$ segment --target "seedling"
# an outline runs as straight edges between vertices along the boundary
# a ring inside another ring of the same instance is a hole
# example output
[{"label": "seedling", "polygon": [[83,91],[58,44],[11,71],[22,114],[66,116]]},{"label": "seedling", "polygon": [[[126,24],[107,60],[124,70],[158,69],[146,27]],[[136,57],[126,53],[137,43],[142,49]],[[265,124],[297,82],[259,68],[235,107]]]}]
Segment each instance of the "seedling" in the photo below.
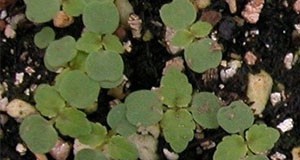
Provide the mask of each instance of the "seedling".
[{"label": "seedling", "polygon": [[54,41],[55,37],[55,33],[52,28],[48,27],[44,27],[41,31],[36,34],[34,38],[34,42],[36,46],[42,49],[47,47],[48,46],[50,42]]},{"label": "seedling", "polygon": [[26,5],[26,11],[25,13],[27,18],[31,21],[38,23],[42,23],[50,21],[56,14],[60,9],[60,0],[52,0],[50,4],[48,0],[24,0],[24,1]]}]

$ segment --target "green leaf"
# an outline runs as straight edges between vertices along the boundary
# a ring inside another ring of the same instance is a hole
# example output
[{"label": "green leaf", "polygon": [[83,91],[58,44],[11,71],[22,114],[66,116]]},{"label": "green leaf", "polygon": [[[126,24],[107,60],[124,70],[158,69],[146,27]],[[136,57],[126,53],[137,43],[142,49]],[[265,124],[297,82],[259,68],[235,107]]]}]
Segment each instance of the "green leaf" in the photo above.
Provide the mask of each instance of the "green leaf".
[{"label": "green leaf", "polygon": [[191,43],[193,43],[191,42],[195,39],[194,38],[193,34],[189,31],[185,29],[181,29],[183,30],[178,30],[175,34],[173,38],[171,40],[171,44],[179,47],[185,47]]},{"label": "green leaf", "polygon": [[185,61],[187,62],[188,67],[194,71],[194,72],[201,73],[207,70],[207,69],[214,68],[218,66],[222,58],[222,53],[219,51],[213,50],[212,47],[212,40],[208,38],[205,38],[195,42],[186,47],[184,54]]},{"label": "green leaf", "polygon": [[47,69],[48,70],[52,72],[55,72],[61,68],[61,66],[57,67],[53,67],[49,65],[46,59],[44,57],[43,62],[44,64]]},{"label": "green leaf", "polygon": [[57,13],[60,9],[60,0],[51,0],[50,4],[49,1],[50,0],[24,0],[24,1],[26,5],[26,9],[25,13],[27,18],[31,21],[38,23],[43,23],[51,20]]},{"label": "green leaf", "polygon": [[86,64],[86,69],[87,73],[93,80],[100,81],[109,81],[113,82],[119,80],[121,76],[122,78],[124,66],[122,59],[120,55],[114,52],[106,51],[102,51],[98,52],[92,53],[87,57]]},{"label": "green leaf", "polygon": [[52,28],[48,27],[44,27],[42,30],[35,34],[34,38],[34,42],[37,47],[41,49],[42,49],[46,48],[49,44],[50,42],[54,41],[55,37],[55,33]]},{"label": "green leaf", "polygon": [[264,155],[250,155],[252,156],[248,156],[245,160],[269,160],[268,157],[267,157]]},{"label": "green leaf", "polygon": [[90,2],[85,8],[83,12],[83,22],[87,29],[90,31],[103,34],[109,34],[114,32],[117,28],[119,24],[119,15],[118,11],[116,7],[113,3],[109,1],[105,2],[93,1],[95,2]]},{"label": "green leaf", "polygon": [[162,102],[170,107],[187,107],[190,102],[192,98],[191,93],[192,95],[192,87],[188,80],[186,76],[178,70],[173,68],[172,68],[163,76],[161,81],[159,93],[161,97]]},{"label": "green leaf", "polygon": [[190,29],[190,30],[195,37],[198,38],[202,38],[208,36],[208,35],[213,27],[210,23],[202,21],[198,21],[192,25]]},{"label": "green leaf", "polygon": [[66,13],[67,14],[71,16],[80,16],[78,15],[82,14],[83,10],[86,5],[86,4],[85,0],[63,0],[62,3],[63,9]]},{"label": "green leaf", "polygon": [[65,65],[75,57],[77,53],[77,51],[75,47],[76,43],[74,38],[70,36],[66,36],[58,40],[56,40],[51,42],[46,50],[45,56],[45,60],[50,66],[54,68],[56,67],[60,67]]},{"label": "green leaf", "polygon": [[78,51],[76,56],[69,64],[70,68],[73,70],[80,70],[84,72],[85,72],[85,65],[86,59],[88,55],[88,54],[84,52]]},{"label": "green leaf", "polygon": [[155,124],[161,120],[163,114],[162,105],[160,101],[155,93],[148,90],[140,90],[130,94],[125,100],[126,108],[127,106],[127,111],[126,116],[129,122],[137,126],[141,125],[144,126],[149,126]]},{"label": "green leaf", "polygon": [[105,50],[106,50],[118,53],[123,53],[124,51],[123,45],[121,43],[118,37],[114,35],[108,34],[103,37],[103,42],[102,42],[104,46]]},{"label": "green leaf", "polygon": [[81,143],[86,144],[90,146],[95,147],[101,145],[105,140],[107,132],[105,127],[103,126],[99,123],[90,123],[91,125],[91,133],[80,136],[78,138]]},{"label": "green leaf", "polygon": [[100,34],[91,32],[84,32],[80,38],[78,40],[76,44],[76,48],[79,50],[89,53],[95,52],[99,51],[102,47],[102,39]]},{"label": "green leaf", "polygon": [[114,88],[120,85],[124,80],[123,75],[117,80],[115,81],[102,81],[100,82],[100,86],[103,88],[109,89],[110,88]]},{"label": "green leaf", "polygon": [[50,123],[39,115],[32,115],[27,117],[26,117],[20,126],[20,128],[19,132],[21,137],[24,141],[29,149],[33,152],[36,153],[40,153],[40,154],[48,152],[54,147],[58,138],[57,132],[56,131]]},{"label": "green leaf", "polygon": [[65,102],[61,96],[59,94],[55,88],[47,84],[43,84],[39,85],[35,92],[34,97],[35,102],[36,100],[36,107],[43,115],[48,117],[51,118],[57,116],[57,115],[65,106]]},{"label": "green leaf", "polygon": [[128,141],[127,139],[121,136],[113,136],[110,141],[108,145],[108,151],[112,158],[118,160],[136,160],[138,157],[138,152],[136,146]]},{"label": "green leaf", "polygon": [[90,106],[97,100],[99,91],[100,91],[100,87],[98,83],[92,80],[86,75],[82,72],[78,70],[76,70],[65,73],[60,81],[58,86],[58,90],[63,98],[72,106],[82,109],[86,108]]},{"label": "green leaf", "polygon": [[163,118],[161,122],[161,126],[163,131],[163,134],[166,140],[171,146],[174,151],[178,153],[183,151],[187,146],[189,142],[193,139],[194,135],[195,123],[194,123],[192,115],[185,109],[180,109],[176,111],[174,110],[167,110],[163,116]]},{"label": "green leaf", "polygon": [[231,133],[235,133],[242,132],[248,128],[251,127],[254,121],[254,117],[251,109],[246,104],[241,101],[236,101],[232,103],[227,107],[223,107],[218,111],[217,118],[219,124],[226,132]]},{"label": "green leaf", "polygon": [[91,149],[83,149],[79,151],[75,156],[75,160],[107,160],[107,159],[102,152]]},{"label": "green leaf", "polygon": [[113,107],[108,114],[107,118],[107,122],[110,127],[118,133],[123,136],[127,137],[131,135],[136,132],[137,128],[128,121],[126,117],[126,105],[124,104],[118,104],[118,105]]},{"label": "green leaf", "polygon": [[219,100],[214,94],[206,92],[201,92],[193,95],[192,104],[191,108],[190,109],[192,113],[194,120],[203,127],[209,129],[218,128],[219,125],[217,119],[217,114],[219,109],[221,108]]},{"label": "green leaf", "polygon": [[213,160],[239,160],[245,156],[247,151],[247,147],[242,136],[238,135],[230,135],[232,136],[227,136],[223,138],[221,142],[219,143],[213,156]]},{"label": "green leaf", "polygon": [[263,124],[259,125],[253,125],[246,133],[246,137],[248,146],[251,151],[257,154],[264,153],[271,149],[279,138],[280,136],[279,132],[275,129],[267,126]]},{"label": "green leaf", "polygon": [[171,3],[167,4],[164,5],[160,10],[160,15],[162,20],[165,24],[165,25],[173,28],[176,30],[183,29],[187,27],[192,24],[195,20],[197,11],[196,10],[192,3],[188,0],[173,0]]},{"label": "green leaf", "polygon": [[89,134],[91,131],[91,125],[90,123],[86,117],[85,113],[82,112],[74,108],[67,108],[63,110],[57,118],[56,120],[56,124],[55,125],[63,135],[67,135],[72,137],[75,138],[80,136]]}]

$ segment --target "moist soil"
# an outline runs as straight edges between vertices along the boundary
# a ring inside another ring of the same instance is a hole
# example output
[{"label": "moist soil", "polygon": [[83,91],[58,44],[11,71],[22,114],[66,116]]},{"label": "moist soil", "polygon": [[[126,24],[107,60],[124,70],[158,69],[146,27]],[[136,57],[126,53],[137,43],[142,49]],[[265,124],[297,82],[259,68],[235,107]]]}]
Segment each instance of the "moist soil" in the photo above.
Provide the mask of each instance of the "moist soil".
[{"label": "moist soil", "polygon": [[[250,104],[246,95],[248,73],[256,73],[263,69],[271,75],[275,83],[282,84],[285,88],[285,92],[288,96],[286,100],[272,106],[269,101],[261,117],[255,119],[263,122],[269,126],[274,127],[287,118],[293,118],[295,128],[283,134],[268,155],[278,152],[285,154],[288,160],[292,159],[291,150],[300,144],[300,65],[296,63],[290,71],[284,67],[283,59],[287,53],[294,53],[300,48],[300,38],[293,34],[295,24],[300,23],[300,15],[293,11],[292,6],[295,0],[287,0],[288,8],[283,5],[284,1],[278,0],[270,0],[265,4],[260,16],[260,20],[255,24],[244,23],[241,27],[235,20],[234,16],[239,16],[248,0],[237,0],[237,14],[231,14],[227,3],[222,0],[212,0],[211,5],[204,10],[209,11],[216,11],[222,14],[222,18],[214,27],[212,32],[217,31],[218,42],[223,46],[223,60],[232,60],[232,52],[243,58],[247,51],[252,51],[261,60],[251,67],[244,62],[236,74],[225,83],[221,81],[219,74],[222,66],[201,74],[195,73],[188,69],[184,70],[195,90],[213,92],[224,100],[225,104],[241,99]],[[6,38],[2,31],[0,35],[0,83],[7,83],[8,91],[2,95],[10,100],[17,98],[24,100],[34,105],[33,92],[29,92],[29,96],[24,93],[26,89],[42,83],[53,83],[55,74],[46,70],[43,63],[43,57],[45,50],[38,49],[33,42],[34,35],[44,26],[52,26],[52,24],[34,25],[27,20],[18,25],[16,38],[12,39]],[[140,89],[149,89],[153,87],[158,87],[166,61],[175,56],[169,54],[161,42],[164,34],[164,26],[157,25],[152,22],[161,22],[159,15],[159,10],[163,4],[170,2],[172,0],[130,0],[136,13],[143,21],[143,31],[150,30],[154,38],[148,42],[132,39],[129,31],[125,40],[130,40],[133,44],[132,52],[122,55],[125,66],[124,74],[129,78],[128,87],[123,90],[128,93]],[[23,160],[34,160],[35,156],[28,150],[22,157],[15,149],[16,145],[23,142],[18,133],[19,124],[12,118],[8,117],[8,121],[0,126],[4,135],[1,140],[0,149],[0,159]],[[201,147],[200,143],[210,140],[218,144],[227,133],[221,129],[204,130],[205,139],[193,139],[185,151],[180,154],[181,159],[200,160],[211,160],[216,147],[206,150]],[[107,90],[102,89],[99,95],[98,110],[94,113],[87,116],[90,120],[107,126],[106,117],[109,110],[109,102],[115,98],[107,96]],[[79,38],[83,25],[80,18],[76,18],[74,24],[64,29],[55,29],[57,39],[67,34]],[[20,13],[24,13],[25,9],[23,1],[19,0],[13,5],[7,8],[8,16],[13,16]],[[35,72],[30,75],[25,73],[23,83],[14,85],[16,73],[25,72],[26,67],[31,67]],[[163,148],[171,147],[160,137],[158,151],[161,159],[165,159],[162,152]],[[258,30],[259,34],[252,37],[245,37],[245,33],[252,30]],[[224,88],[219,88],[220,84],[224,84]],[[62,137],[66,140],[71,140],[67,137]],[[68,159],[74,159],[71,154]],[[0,114],[6,115],[5,111]],[[50,160],[52,157],[47,155]]]}]

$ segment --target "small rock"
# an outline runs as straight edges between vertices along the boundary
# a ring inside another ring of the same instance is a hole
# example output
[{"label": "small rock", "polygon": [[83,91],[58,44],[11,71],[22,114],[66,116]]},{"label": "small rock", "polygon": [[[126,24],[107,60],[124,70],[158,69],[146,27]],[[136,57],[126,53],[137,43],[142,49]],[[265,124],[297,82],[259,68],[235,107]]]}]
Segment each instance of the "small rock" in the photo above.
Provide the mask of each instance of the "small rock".
[{"label": "small rock", "polygon": [[247,51],[244,57],[244,58],[246,62],[246,64],[250,65],[254,65],[256,63],[257,59],[257,58],[253,52],[249,51]]},{"label": "small rock", "polygon": [[9,118],[6,114],[0,114],[0,125],[3,126],[6,124]]},{"label": "small rock", "polygon": [[3,112],[7,111],[8,98],[6,96],[5,98],[1,98],[0,101],[0,111],[5,111]]},{"label": "small rock", "polygon": [[27,149],[23,144],[19,143],[18,143],[16,147],[16,151],[20,153],[21,156],[25,155],[27,151]]},{"label": "small rock", "polygon": [[[0,19],[3,20],[7,17],[7,11],[6,10],[2,10],[0,14]],[[0,1],[1,1],[2,0],[0,0]]]},{"label": "small rock", "polygon": [[213,148],[216,147],[216,143],[214,141],[208,140],[203,142],[199,145],[204,149],[202,150],[208,150]]},{"label": "small rock", "polygon": [[165,156],[168,160],[178,160],[179,159],[179,155],[175,153],[168,150],[169,149],[164,148],[163,151],[163,152]]},{"label": "small rock", "polygon": [[293,3],[293,8],[295,12],[299,14],[300,12],[300,0],[296,0],[294,4]]},{"label": "small rock", "polygon": [[160,134],[160,128],[158,124],[154,125],[153,125],[145,127],[142,126],[138,127],[137,131],[141,134],[144,135],[150,135],[154,137],[154,138],[158,138]]},{"label": "small rock", "polygon": [[281,93],[279,92],[275,92],[270,95],[270,99],[272,106],[274,106],[279,102],[280,102],[282,98],[281,97]]},{"label": "small rock", "polygon": [[270,160],[286,160],[286,156],[284,154],[277,152],[275,153],[273,155],[272,154],[270,158],[272,159]]},{"label": "small rock", "polygon": [[232,60],[234,61],[230,61],[227,65],[229,66],[226,68],[221,70],[220,73],[220,77],[223,82],[227,82],[227,80],[235,75],[237,71],[241,66],[241,62],[237,60]]},{"label": "small rock", "polygon": [[53,19],[53,23],[55,27],[62,28],[68,27],[69,26],[74,22],[74,18],[73,17],[68,15],[63,11],[59,11]]},{"label": "small rock", "polygon": [[292,118],[287,118],[289,119],[285,119],[284,121],[277,125],[277,128],[281,130],[282,132],[283,133],[284,133],[293,129],[293,123],[294,123]]},{"label": "small rock", "polygon": [[4,20],[0,20],[0,32],[4,31],[6,27],[6,22]]},{"label": "small rock", "polygon": [[230,11],[232,14],[236,13],[237,9],[237,4],[236,0],[225,0],[229,6]]},{"label": "small rock", "polygon": [[158,159],[157,151],[157,147],[158,141],[157,139],[150,135],[144,135],[134,134],[128,137],[129,141],[136,145],[139,154],[139,158],[143,160],[154,160]]},{"label": "small rock", "polygon": [[219,12],[211,10],[207,11],[204,10],[201,15],[201,19],[200,17],[201,20],[209,23],[213,25],[213,26],[217,24],[222,18],[222,14]]},{"label": "small rock", "polygon": [[17,25],[21,22],[26,20],[26,18],[25,14],[21,13],[22,14],[18,14],[14,16],[10,19],[9,23],[15,31],[16,28],[17,30]]},{"label": "small rock", "polygon": [[285,68],[289,70],[292,69],[293,61],[294,58],[293,53],[290,53],[286,54],[286,55],[284,59],[284,62]]},{"label": "small rock", "polygon": [[264,5],[264,0],[250,0],[250,2],[248,2],[245,8],[242,12],[242,15],[246,21],[252,24],[255,24],[259,19],[260,14],[262,9]]},{"label": "small rock", "polygon": [[44,154],[36,154],[35,152],[34,156],[35,154],[36,160],[48,160],[47,156]]},{"label": "small rock", "polygon": [[135,14],[131,14],[128,19],[128,23],[131,30],[132,36],[132,37],[137,39],[141,38],[142,25],[142,21],[139,16]]},{"label": "small rock", "polygon": [[18,99],[13,99],[7,106],[7,111],[8,115],[14,118],[21,120],[30,115],[36,113],[36,111],[34,107],[28,103],[22,100]]},{"label": "small rock", "polygon": [[70,152],[71,148],[70,144],[66,142],[61,139],[58,139],[54,147],[51,149],[50,154],[55,160],[66,160]]},{"label": "small rock", "polygon": [[257,74],[253,74],[249,73],[248,76],[248,80],[247,95],[249,99],[250,102],[254,102],[251,106],[251,107],[254,111],[255,116],[256,115],[260,115],[265,108],[266,105],[268,101],[271,90],[273,85],[273,81],[271,76],[266,72],[262,70]]},{"label": "small rock", "polygon": [[300,160],[300,147],[294,147],[291,152],[292,154],[293,160]]},{"label": "small rock", "polygon": [[211,0],[194,0],[194,3],[197,9],[198,8],[200,10],[201,10],[207,7],[211,4]]},{"label": "small rock", "polygon": [[24,73],[22,72],[20,73],[16,73],[15,76],[15,80],[14,84],[17,85],[21,84],[22,82],[23,84]]},{"label": "small rock", "polygon": [[76,155],[80,150],[85,149],[91,149],[91,146],[84,144],[83,144],[77,139],[74,140],[73,149],[73,154]]},{"label": "small rock", "polygon": [[8,26],[7,24],[4,31],[4,35],[8,38],[11,38],[12,39],[16,37],[16,32],[12,27],[12,26],[8,24]]}]

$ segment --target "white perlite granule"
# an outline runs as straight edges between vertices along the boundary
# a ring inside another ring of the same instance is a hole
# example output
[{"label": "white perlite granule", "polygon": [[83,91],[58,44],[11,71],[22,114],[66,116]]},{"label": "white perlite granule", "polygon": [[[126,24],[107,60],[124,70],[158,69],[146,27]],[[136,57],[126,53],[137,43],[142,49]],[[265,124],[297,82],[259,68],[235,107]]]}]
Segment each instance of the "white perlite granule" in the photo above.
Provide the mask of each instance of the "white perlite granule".
[{"label": "white perlite granule", "polygon": [[292,130],[293,126],[293,122],[294,123],[292,118],[287,118],[289,119],[285,119],[284,121],[277,125],[278,130],[279,129],[284,133],[288,131]]}]

